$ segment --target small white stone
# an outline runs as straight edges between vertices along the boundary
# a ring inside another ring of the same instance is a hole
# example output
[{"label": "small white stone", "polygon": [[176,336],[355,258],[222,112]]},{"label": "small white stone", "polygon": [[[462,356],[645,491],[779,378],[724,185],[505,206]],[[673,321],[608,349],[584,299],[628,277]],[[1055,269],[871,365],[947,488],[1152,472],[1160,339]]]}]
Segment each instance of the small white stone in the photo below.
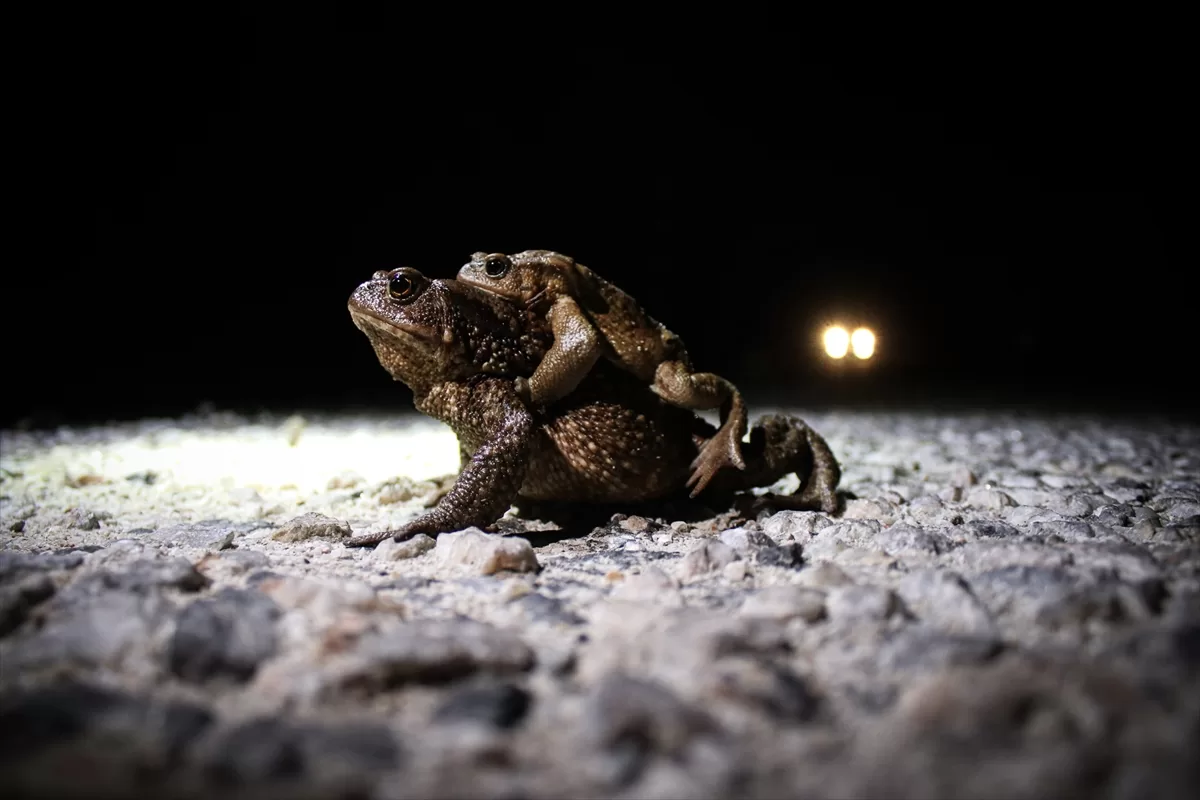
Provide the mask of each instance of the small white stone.
[{"label": "small white stone", "polygon": [[456,533],[442,533],[436,541],[435,555],[442,566],[460,565],[475,568],[480,574],[489,575],[504,570],[519,572],[536,572],[540,567],[531,544],[527,539],[485,533],[477,528],[470,528]]},{"label": "small white stone", "polygon": [[351,533],[351,529],[348,523],[314,512],[308,512],[286,522],[271,536],[272,540],[287,542],[296,542],[316,537],[347,538]]},{"label": "small white stone", "polygon": [[819,590],[792,585],[783,585],[764,588],[749,596],[745,601],[739,611],[740,615],[750,617],[763,617],[784,621],[796,618],[802,619],[807,622],[814,622],[824,616],[825,593]]},{"label": "small white stone", "polygon": [[704,575],[724,567],[740,558],[734,550],[724,543],[716,540],[706,540],[686,554],[681,563],[681,568],[684,579],[692,578]]},{"label": "small white stone", "polygon": [[898,516],[895,505],[881,498],[851,499],[847,504],[842,519],[875,519],[889,525],[895,522]]},{"label": "small white stone", "polygon": [[748,568],[746,562],[740,560],[728,564],[723,568],[722,573],[725,578],[732,582],[739,582],[745,579],[748,573]]},{"label": "small white stone", "polygon": [[245,503],[263,503],[263,499],[259,493],[254,489],[250,487],[239,487],[228,490],[228,496],[231,501],[238,504]]},{"label": "small white stone", "polygon": [[396,542],[394,538],[390,537],[380,542],[372,552],[371,556],[373,560],[394,561],[415,558],[434,548],[436,544],[434,539],[425,534],[418,534],[412,538],[401,542]]},{"label": "small white stone", "polygon": [[999,510],[1017,505],[1016,501],[1010,496],[1004,492],[994,488],[982,487],[973,488],[968,494],[967,499],[968,504],[975,507],[992,510]]},{"label": "small white stone", "polygon": [[664,605],[680,605],[679,582],[661,569],[655,566],[647,566],[639,573],[631,575],[615,587],[612,593],[613,597],[625,601],[651,601]]}]

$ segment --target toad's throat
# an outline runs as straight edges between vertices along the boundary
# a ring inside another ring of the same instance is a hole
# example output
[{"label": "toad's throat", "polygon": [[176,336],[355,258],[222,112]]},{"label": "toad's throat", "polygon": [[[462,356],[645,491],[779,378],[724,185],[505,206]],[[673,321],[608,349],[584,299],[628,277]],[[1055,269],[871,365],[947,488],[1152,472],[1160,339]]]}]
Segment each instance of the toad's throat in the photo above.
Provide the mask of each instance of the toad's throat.
[{"label": "toad's throat", "polygon": [[403,324],[384,319],[364,309],[350,306],[349,311],[355,325],[364,333],[369,333],[371,329],[395,337],[411,337],[426,341],[432,341],[438,338],[437,332],[423,326]]}]

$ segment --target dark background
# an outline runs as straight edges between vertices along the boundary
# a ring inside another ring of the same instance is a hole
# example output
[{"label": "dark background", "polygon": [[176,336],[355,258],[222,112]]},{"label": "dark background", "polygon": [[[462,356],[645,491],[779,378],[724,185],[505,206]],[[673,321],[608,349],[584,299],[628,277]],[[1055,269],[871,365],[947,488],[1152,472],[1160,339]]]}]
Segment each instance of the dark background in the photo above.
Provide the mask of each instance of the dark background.
[{"label": "dark background", "polygon": [[[351,290],[375,270],[407,265],[450,278],[472,252],[549,248],[568,253],[619,285],[686,340],[695,363],[738,381],[752,404],[927,406],[950,404],[1178,412],[1187,408],[1197,342],[1189,286],[1194,267],[1169,238],[1183,214],[1175,204],[1190,93],[1172,49],[1125,28],[1034,43],[964,41],[955,48],[861,46],[826,57],[813,53],[822,33],[764,29],[738,44],[605,49],[540,36],[430,42],[426,30],[403,18],[249,14],[147,17],[144,9],[123,17],[109,10],[57,19],[23,82],[33,103],[13,124],[31,135],[18,158],[35,176],[21,198],[36,245],[4,272],[7,381],[3,427],[183,413],[203,402],[243,410],[409,405],[410,395],[383,372],[344,308]],[[819,332],[831,320],[868,323],[879,335],[879,354],[868,367],[831,369],[819,350]]]}]

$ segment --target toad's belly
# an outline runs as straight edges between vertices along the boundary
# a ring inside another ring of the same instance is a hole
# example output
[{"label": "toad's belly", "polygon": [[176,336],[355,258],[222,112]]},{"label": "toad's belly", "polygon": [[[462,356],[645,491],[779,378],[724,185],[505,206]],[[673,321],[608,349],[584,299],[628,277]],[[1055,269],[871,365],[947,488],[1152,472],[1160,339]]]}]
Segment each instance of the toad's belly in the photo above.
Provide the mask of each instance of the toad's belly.
[{"label": "toad's belly", "polygon": [[640,413],[616,404],[597,402],[575,408],[544,423],[533,442],[528,472],[520,490],[521,497],[545,501],[605,502],[651,500],[679,491],[684,486],[697,450],[693,434],[695,415],[669,408],[662,413]]}]

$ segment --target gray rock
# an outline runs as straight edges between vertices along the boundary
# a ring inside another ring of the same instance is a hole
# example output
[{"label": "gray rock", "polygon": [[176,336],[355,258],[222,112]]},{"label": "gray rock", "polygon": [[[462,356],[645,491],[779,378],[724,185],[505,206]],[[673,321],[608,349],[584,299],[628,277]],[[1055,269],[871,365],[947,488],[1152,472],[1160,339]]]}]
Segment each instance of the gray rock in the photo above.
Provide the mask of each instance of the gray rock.
[{"label": "gray rock", "polygon": [[775,542],[772,538],[761,532],[749,530],[740,527],[723,530],[718,537],[719,541],[741,554],[746,554],[761,547],[775,547]]},{"label": "gray rock", "polygon": [[537,592],[533,592],[525,595],[512,602],[521,609],[531,621],[570,626],[583,624],[585,620],[577,614],[568,609],[560,598],[553,598]]},{"label": "gray rock", "polygon": [[859,620],[882,621],[902,611],[902,605],[893,591],[884,588],[872,586],[839,586],[830,590],[826,598],[826,609],[831,619],[836,621]]},{"label": "gray rock", "polygon": [[679,605],[682,601],[680,595],[680,582],[657,566],[649,566],[627,577],[613,589],[613,596],[624,600],[639,601],[647,601],[658,604],[671,605]]},{"label": "gray rock", "polygon": [[60,591],[40,608],[41,625],[26,637],[10,637],[4,649],[0,649],[0,678],[6,678],[22,670],[50,669],[58,671],[87,670],[99,667],[125,670],[132,675],[158,674],[156,651],[159,631],[169,619],[172,607],[159,591],[137,592],[119,589],[79,591],[74,585]]},{"label": "gray rock", "polygon": [[953,633],[992,633],[996,629],[991,614],[973,593],[965,580],[958,573],[942,570],[920,570],[907,575],[897,583],[897,591],[907,607],[921,620],[940,630]]},{"label": "gray rock", "polygon": [[744,656],[733,656],[720,659],[708,670],[705,679],[709,683],[714,700],[735,702],[763,713],[774,721],[790,723],[802,723],[812,720],[819,708],[818,698],[806,681],[784,666],[763,659]]},{"label": "gray rock", "polygon": [[629,786],[644,773],[652,759],[663,757],[686,762],[690,744],[698,737],[721,735],[719,726],[707,713],[681,702],[665,685],[614,672],[602,679],[586,699],[582,722],[584,735],[589,747],[604,757],[605,782],[617,786]]},{"label": "gray rock", "polygon": [[145,533],[145,539],[172,546],[220,551],[228,548],[237,536],[264,527],[265,523],[238,523],[227,520],[211,519],[198,522],[167,526]]},{"label": "gray rock", "polygon": [[999,540],[982,540],[975,542],[969,542],[945,554],[940,560],[942,565],[968,576],[973,573],[1012,566],[1055,567],[1065,566],[1073,561],[1068,550],[1035,542]]},{"label": "gray rock", "polygon": [[19,580],[31,574],[62,570],[73,570],[84,562],[84,553],[71,553],[61,554],[39,553],[35,554],[0,550],[0,585]]},{"label": "gray rock", "polygon": [[997,618],[1005,617],[1025,623],[1032,622],[1052,630],[1074,631],[1081,637],[1083,624],[1091,620],[1112,623],[1153,614],[1155,607],[1161,608],[1161,585],[1151,581],[1145,584],[1129,584],[1111,580],[1096,581],[1064,568],[1014,566],[985,572],[971,579],[972,590]]},{"label": "gray rock", "polygon": [[803,541],[820,530],[832,524],[832,520],[821,512],[785,510],[775,513],[761,522],[762,531],[778,542],[782,543],[790,540]]},{"label": "gray rock", "polygon": [[1158,516],[1153,510],[1143,506],[1136,506],[1122,503],[1107,505],[1096,509],[1091,518],[1096,523],[1109,527],[1133,527],[1141,523],[1147,522],[1157,525],[1159,521]]},{"label": "gray rock", "polygon": [[103,522],[113,518],[110,513],[102,511],[93,511],[83,508],[74,508],[61,515],[57,523],[63,526],[69,528],[87,531],[96,530],[100,528]]},{"label": "gray rock", "polygon": [[875,546],[889,554],[898,556],[909,555],[936,555],[950,549],[949,541],[943,534],[925,530],[903,523],[899,523],[879,533],[874,540]]},{"label": "gray rock", "polygon": [[740,614],[744,616],[756,616],[785,621],[798,618],[810,623],[822,619],[825,614],[825,593],[819,590],[790,585],[765,587],[747,596],[740,609]]},{"label": "gray rock", "polygon": [[262,551],[249,549],[233,549],[222,552],[216,559],[225,566],[230,575],[239,575],[247,573],[253,570],[262,570],[270,564],[270,558]]},{"label": "gray rock", "polygon": [[1099,537],[1113,539],[1114,535],[1102,526],[1079,519],[1064,519],[1060,520],[1035,522],[1030,525],[1031,532],[1036,536],[1044,539],[1049,543],[1071,542],[1073,543],[1088,542]]},{"label": "gray rock", "polygon": [[0,775],[0,783],[11,796],[144,796],[165,794],[188,747],[212,726],[213,715],[201,706],[184,702],[157,701],[83,683],[67,682],[6,694],[0,700]]},{"label": "gray rock", "polygon": [[867,498],[848,501],[842,515],[842,519],[867,519],[876,520],[885,525],[894,523],[899,513],[895,504],[881,498]]},{"label": "gray rock", "polygon": [[503,682],[478,686],[472,686],[456,691],[437,708],[433,715],[433,720],[440,723],[455,722],[472,722],[488,725],[500,729],[511,729],[524,719],[533,701],[533,696],[526,690],[512,683]]},{"label": "gray rock", "polygon": [[1161,579],[1163,575],[1162,567],[1146,547],[1134,543],[1121,540],[1112,541],[1090,541],[1079,544],[1072,549],[1074,565],[1079,568],[1089,570],[1098,577],[1111,576],[1123,581],[1140,581],[1150,579]]},{"label": "gray rock", "polygon": [[0,636],[5,636],[16,628],[26,619],[33,608],[53,595],[57,589],[54,583],[46,574],[27,575],[20,580],[7,582],[0,586]]},{"label": "gray rock", "polygon": [[698,545],[685,555],[681,564],[681,574],[684,580],[702,576],[721,569],[740,558],[734,549],[725,543],[714,540],[707,540]]},{"label": "gray rock", "polygon": [[764,547],[755,552],[755,563],[761,566],[772,566],[793,569],[800,569],[804,563],[802,547],[799,543],[792,542],[778,546]]},{"label": "gray rock", "polygon": [[819,562],[806,568],[800,572],[798,579],[801,585],[819,589],[829,589],[840,586],[845,586],[853,584],[853,580],[840,567],[828,562]]},{"label": "gray rock", "polygon": [[383,539],[373,550],[371,556],[374,561],[396,561],[415,558],[436,547],[436,540],[425,534],[418,534],[412,538],[398,543],[394,538]]},{"label": "gray rock", "polygon": [[963,528],[968,532],[979,538],[989,539],[1014,539],[1019,537],[1019,532],[1011,525],[993,520],[977,520],[966,523]]},{"label": "gray rock", "polygon": [[252,677],[261,662],[274,655],[277,644],[275,624],[281,612],[277,605],[269,598],[257,591],[225,588],[212,597],[193,602],[180,614],[167,654],[168,666],[172,673],[187,681],[199,683],[217,678],[243,683]]},{"label": "gray rock", "polygon": [[1193,496],[1178,496],[1160,495],[1149,504],[1152,510],[1157,511],[1167,523],[1179,523],[1200,515],[1200,498]]},{"label": "gray rock", "polygon": [[1079,518],[1092,516],[1093,512],[1108,503],[1108,499],[1101,495],[1082,493],[1074,493],[1066,496],[1052,495],[1045,504],[1047,508],[1065,517],[1074,517]]},{"label": "gray rock", "polygon": [[991,661],[1004,651],[1003,643],[997,635],[971,635],[951,633],[922,626],[912,626],[887,637],[880,653],[879,664],[895,670],[938,671],[952,667],[980,665]]},{"label": "gray rock", "polygon": [[935,495],[923,495],[913,499],[908,506],[908,513],[918,524],[932,524],[941,522],[945,513],[945,504]]},{"label": "gray rock", "polygon": [[[909,688],[895,712],[855,742],[854,773],[842,773],[825,786],[832,796],[888,796],[901,784],[914,796],[936,796],[940,787],[954,786],[954,796],[989,797],[1077,797],[1110,792],[1121,795],[1186,797],[1194,782],[1194,770],[1176,757],[1188,746],[1181,729],[1165,724],[1163,712],[1124,677],[1076,663],[1032,665],[1013,659],[999,659],[983,666],[934,673]],[[1130,736],[1155,755],[1114,761],[1113,747]],[[913,759],[914,742],[920,742],[924,755],[939,767],[931,773]]]},{"label": "gray rock", "polygon": [[204,771],[211,786],[227,789],[250,787],[260,790],[269,786],[288,795],[309,796],[315,787],[324,787],[326,791],[336,788],[338,797],[364,796],[378,780],[380,773],[398,765],[401,751],[387,726],[365,722],[330,724],[303,723],[271,718],[258,718],[246,722],[224,732],[205,754]]},{"label": "gray rock", "polygon": [[349,523],[314,512],[308,512],[286,522],[270,536],[273,540],[287,542],[296,542],[316,538],[328,538],[339,539],[351,537],[351,528]]},{"label": "gray rock", "polygon": [[127,592],[144,593],[159,589],[175,589],[185,592],[195,592],[207,587],[211,583],[208,578],[196,570],[190,562],[182,557],[162,559],[140,559],[132,562],[120,570],[99,570],[80,577],[70,587],[71,595],[93,591],[119,590]]},{"label": "gray rock", "polygon": [[396,625],[361,637],[350,652],[334,657],[325,669],[326,685],[333,689],[350,689],[378,691],[408,683],[441,682],[478,673],[502,675],[527,671],[535,665],[534,651],[515,633],[475,621],[423,620]]},{"label": "gray rock", "polygon": [[525,572],[536,572],[541,568],[529,540],[518,537],[509,537],[486,533],[476,528],[470,528],[456,533],[441,534],[437,539],[434,554],[441,566],[464,566],[484,575],[490,575],[500,571]]},{"label": "gray rock", "polygon": [[1117,478],[1101,486],[1104,493],[1121,504],[1144,503],[1151,497],[1151,490],[1149,485],[1141,481],[1125,478]]},{"label": "gray rock", "polygon": [[998,511],[1008,507],[1016,506],[1017,502],[1008,494],[998,489],[986,487],[976,487],[969,491],[965,501],[968,505],[987,510]]}]

